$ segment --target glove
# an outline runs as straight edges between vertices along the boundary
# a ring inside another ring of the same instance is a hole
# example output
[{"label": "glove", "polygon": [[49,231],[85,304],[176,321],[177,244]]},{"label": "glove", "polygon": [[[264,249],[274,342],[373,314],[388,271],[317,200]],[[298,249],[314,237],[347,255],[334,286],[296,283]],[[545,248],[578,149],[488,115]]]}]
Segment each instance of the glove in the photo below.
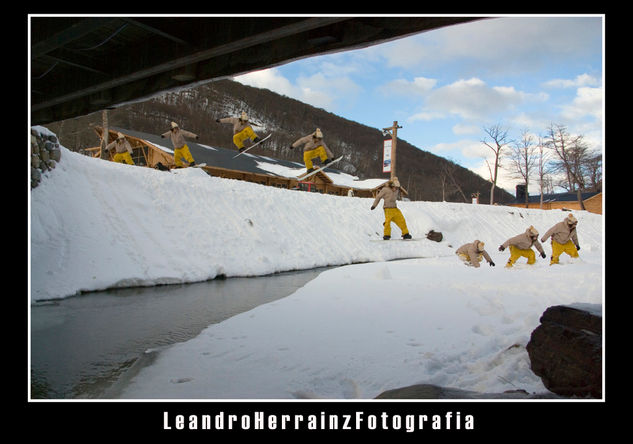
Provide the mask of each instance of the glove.
[{"label": "glove", "polygon": [[292,149],[294,148],[292,144],[289,146],[289,149],[293,150]]},{"label": "glove", "polygon": [[505,248],[501,245],[502,246],[499,246],[498,250],[500,251],[504,251]]},{"label": "glove", "polygon": [[580,246],[576,246],[576,249],[579,250],[580,250]]},{"label": "glove", "polygon": [[495,265],[495,263],[491,261],[489,264],[489,265],[494,267]]},{"label": "glove", "polygon": [[219,118],[215,120],[217,121],[215,122],[220,123],[220,119]]},{"label": "glove", "polygon": [[542,254],[541,252],[541,257],[544,258],[546,258],[546,254],[543,252]]},{"label": "glove", "polygon": [[371,210],[373,210],[377,207],[373,206],[372,205]]},{"label": "glove", "polygon": [[165,136],[161,134],[161,138],[165,138]]},{"label": "glove", "polygon": [[195,139],[198,140],[199,140],[199,136],[196,136]]}]

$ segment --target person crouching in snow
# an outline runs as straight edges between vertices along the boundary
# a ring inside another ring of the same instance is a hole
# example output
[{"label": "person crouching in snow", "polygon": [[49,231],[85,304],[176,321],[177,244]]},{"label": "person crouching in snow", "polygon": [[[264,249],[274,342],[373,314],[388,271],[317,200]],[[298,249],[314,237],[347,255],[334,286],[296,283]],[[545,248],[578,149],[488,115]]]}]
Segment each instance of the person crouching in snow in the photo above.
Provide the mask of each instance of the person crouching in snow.
[{"label": "person crouching in snow", "polygon": [[509,245],[510,249],[510,257],[505,267],[512,267],[515,262],[521,257],[527,258],[527,264],[535,264],[535,254],[531,247],[534,246],[540,253],[542,258],[546,258],[546,255],[541,244],[539,243],[538,238],[539,233],[532,225],[524,232],[507,240],[499,247],[499,251],[504,251]]},{"label": "person crouching in snow", "polygon": [[314,133],[300,138],[290,145],[289,149],[293,149],[303,144],[303,159],[308,173],[312,172],[314,168],[312,159],[319,157],[324,166],[331,162],[333,159],[333,154],[324,142],[321,130],[317,128]]},{"label": "person crouching in snow", "polygon": [[580,248],[577,236],[576,226],[578,221],[572,214],[569,214],[563,221],[556,224],[545,233],[541,239],[541,242],[545,242],[551,236],[552,254],[550,265],[559,263],[559,258],[562,253],[566,253],[573,258],[579,257],[578,251]]},{"label": "person crouching in snow", "polygon": [[397,178],[392,179],[386,183],[377,195],[372,205],[371,210],[374,210],[381,199],[384,199],[383,207],[385,215],[384,230],[383,240],[389,240],[391,237],[391,222],[394,222],[401,230],[403,239],[411,239],[404,216],[400,210],[396,207],[396,201],[400,195],[400,184]]},{"label": "person crouching in snow", "polygon": [[251,127],[247,113],[243,111],[239,117],[228,117],[215,120],[219,123],[227,123],[233,125],[233,142],[240,153],[245,150],[244,142],[248,139],[253,143],[257,143],[260,139]]},{"label": "person crouching in snow", "polygon": [[129,143],[123,134],[119,132],[116,140],[106,146],[106,150],[115,149],[114,159],[113,157],[114,162],[122,163],[126,163],[130,165],[135,165],[131,157],[132,149]]},{"label": "person crouching in snow", "polygon": [[197,135],[188,131],[180,129],[177,123],[171,121],[171,130],[161,134],[162,138],[170,137],[172,143],[174,148],[174,160],[177,167],[183,167],[182,158],[183,158],[188,162],[189,166],[195,165],[195,162],[186,143],[185,137],[198,139]]},{"label": "person crouching in snow", "polygon": [[496,266],[489,255],[484,248],[485,244],[479,240],[475,240],[474,242],[463,245],[456,250],[456,253],[460,259],[466,263],[466,265],[470,265],[478,268],[483,257],[488,262],[490,266]]}]

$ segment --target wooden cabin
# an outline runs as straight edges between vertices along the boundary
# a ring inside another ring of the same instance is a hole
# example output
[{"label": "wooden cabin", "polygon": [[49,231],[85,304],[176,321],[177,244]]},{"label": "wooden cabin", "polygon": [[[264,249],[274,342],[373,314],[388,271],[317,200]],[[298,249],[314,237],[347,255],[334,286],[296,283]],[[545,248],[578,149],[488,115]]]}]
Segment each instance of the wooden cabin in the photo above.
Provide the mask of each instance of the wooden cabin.
[{"label": "wooden cabin", "polygon": [[[373,198],[388,181],[388,179],[375,179],[368,181],[349,181],[337,183],[336,177],[340,172],[332,168],[327,168],[302,181],[301,173],[305,172],[305,166],[297,162],[287,161],[249,153],[236,157],[237,150],[209,147],[193,141],[188,141],[188,146],[192,155],[197,163],[207,163],[201,168],[208,174],[212,176],[245,181],[281,188],[334,195]],[[135,165],[156,168],[160,164],[169,169],[176,168],[170,140],[157,135],[113,127],[108,130],[108,140],[113,142],[121,132],[133,148],[132,158]],[[101,147],[94,147],[84,150],[91,156],[100,157]],[[95,130],[98,137],[102,138],[103,128],[96,125]],[[113,153],[108,153],[108,160],[113,160]],[[284,171],[288,174],[275,173],[271,171]],[[403,188],[403,195],[407,197],[407,192]],[[252,150],[261,152],[262,148]]]},{"label": "wooden cabin", "polygon": [[[581,209],[576,192],[548,194],[543,195],[543,201],[542,205],[540,195],[528,196],[528,202],[526,207],[525,199],[524,186],[517,185],[515,201],[506,205],[510,206],[524,208],[532,208],[548,210],[562,210],[577,211]],[[582,192],[581,199],[586,211],[598,214],[602,214],[602,192]]]}]

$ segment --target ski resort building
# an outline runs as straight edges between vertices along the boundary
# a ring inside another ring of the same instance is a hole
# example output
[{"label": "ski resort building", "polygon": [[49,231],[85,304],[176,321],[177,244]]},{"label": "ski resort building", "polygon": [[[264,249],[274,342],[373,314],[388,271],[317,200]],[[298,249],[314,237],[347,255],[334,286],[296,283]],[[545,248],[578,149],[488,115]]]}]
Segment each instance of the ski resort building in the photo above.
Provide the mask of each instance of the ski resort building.
[{"label": "ski resort building", "polygon": [[[541,203],[541,195],[529,195],[527,201],[527,208],[532,208],[548,210],[556,209],[572,211],[581,209],[576,192],[561,193],[545,194]],[[581,192],[581,199],[584,207],[587,211],[598,214],[602,214],[602,192]],[[514,202],[506,204],[510,206],[526,208],[525,189],[525,185],[516,185],[516,197]]]},{"label": "ski resort building", "polygon": [[[301,163],[254,154],[247,152],[237,157],[237,150],[212,147],[188,140],[187,144],[197,164],[206,163],[201,168],[211,176],[247,181],[280,188],[343,196],[374,197],[389,179],[383,178],[359,180],[355,177],[330,167],[326,168],[305,180],[301,180],[306,171],[305,166]],[[173,152],[170,140],[157,135],[115,127],[111,127],[108,132],[110,141],[115,140],[118,132],[123,133],[133,149],[132,158],[135,165],[156,168],[160,165],[170,169],[175,167]],[[84,150],[91,156],[100,158],[100,146]],[[102,139],[103,127],[94,127],[98,137]],[[260,148],[252,150],[261,152]],[[113,160],[111,152],[109,160]]]}]

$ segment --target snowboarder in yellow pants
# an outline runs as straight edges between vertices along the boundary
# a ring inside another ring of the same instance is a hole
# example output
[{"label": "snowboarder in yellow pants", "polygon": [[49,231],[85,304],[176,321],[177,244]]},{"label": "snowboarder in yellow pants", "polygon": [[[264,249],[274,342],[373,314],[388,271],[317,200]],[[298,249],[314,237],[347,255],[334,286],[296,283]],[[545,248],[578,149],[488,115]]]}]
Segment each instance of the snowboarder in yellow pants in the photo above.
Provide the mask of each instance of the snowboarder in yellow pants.
[{"label": "snowboarder in yellow pants", "polygon": [[564,244],[561,244],[554,240],[552,240],[552,255],[550,265],[559,263],[559,258],[562,253],[566,253],[573,258],[579,257],[579,255],[576,247],[571,240],[570,240]]},{"label": "snowboarder in yellow pants", "polygon": [[385,217],[384,230],[384,237],[391,237],[391,222],[394,222],[400,229],[404,236],[408,233],[408,230],[405,219],[400,209],[396,208],[384,208]]},{"label": "snowboarder in yellow pants", "polygon": [[384,229],[384,234],[383,239],[388,241],[391,237],[391,222],[394,222],[401,230],[403,239],[411,239],[412,237],[408,230],[405,219],[401,211],[397,208],[396,201],[400,195],[400,184],[397,178],[395,176],[393,179],[388,181],[386,185],[382,187],[381,191],[377,194],[370,210],[374,210],[381,199],[384,199],[383,206],[385,216]]},{"label": "snowboarder in yellow pants", "polygon": [[525,232],[511,238],[499,246],[499,251],[504,251],[505,248],[509,247],[510,251],[510,257],[505,267],[512,267],[515,262],[521,257],[527,258],[527,264],[531,265],[535,263],[535,254],[531,247],[534,246],[540,253],[541,257],[545,258],[546,256],[542,245],[539,243],[538,238],[539,232],[531,225]]},{"label": "snowboarder in yellow pants", "polygon": [[312,172],[313,166],[312,159],[319,157],[323,165],[328,158],[328,156],[323,145],[320,145],[315,149],[308,151],[303,152],[303,159],[307,170]]},{"label": "snowboarder in yellow pants", "polygon": [[120,131],[117,135],[117,139],[111,143],[107,145],[105,149],[108,151],[115,149],[115,153],[113,157],[113,161],[119,163],[126,163],[130,165],[134,165],[131,155],[132,150],[131,146],[124,135]]},{"label": "snowboarder in yellow pants", "polygon": [[183,167],[182,159],[185,159],[189,165],[194,164],[194,160],[187,145],[186,144],[181,147],[174,149],[174,162],[177,167]]},{"label": "snowboarder in yellow pants", "polygon": [[563,221],[556,224],[545,233],[541,239],[543,243],[547,238],[551,237],[552,255],[550,265],[557,264],[559,263],[559,258],[562,253],[566,253],[573,258],[579,257],[578,251],[580,248],[578,240],[576,227],[578,222],[576,218],[570,213]]},{"label": "snowboarder in yellow pants", "polygon": [[126,163],[130,165],[134,165],[134,163],[129,152],[125,152],[123,153],[116,153],[113,158],[114,163],[115,162],[122,163]]},{"label": "snowboarder in yellow pants", "polygon": [[510,257],[505,267],[510,267],[521,257],[527,258],[527,264],[531,265],[535,263],[535,252],[531,249],[521,249],[512,245],[511,244],[509,248],[510,252]]},{"label": "snowboarder in yellow pants", "polygon": [[251,140],[252,143],[258,137],[250,126],[248,126],[233,136],[233,143],[237,146],[238,150],[244,149],[244,142],[247,140]]},{"label": "snowboarder in yellow pants", "polygon": [[293,149],[303,145],[303,159],[308,173],[312,172],[314,167],[312,159],[319,157],[322,165],[326,165],[331,161],[334,156],[323,140],[323,134],[319,128],[316,128],[315,132],[309,135],[302,137],[291,144],[289,148]]},{"label": "snowboarder in yellow pants", "polygon": [[233,125],[233,142],[240,152],[245,150],[244,142],[248,139],[252,142],[256,143],[260,140],[259,138],[250,125],[248,115],[242,111],[240,117],[228,117],[215,120],[219,123],[225,123]]},{"label": "snowboarder in yellow pants", "polygon": [[185,137],[197,139],[200,137],[194,133],[180,129],[176,122],[171,122],[171,130],[161,134],[162,138],[170,137],[174,150],[174,162],[177,167],[183,167],[182,159],[184,158],[189,164],[189,166],[195,165],[195,162],[186,143]]}]

